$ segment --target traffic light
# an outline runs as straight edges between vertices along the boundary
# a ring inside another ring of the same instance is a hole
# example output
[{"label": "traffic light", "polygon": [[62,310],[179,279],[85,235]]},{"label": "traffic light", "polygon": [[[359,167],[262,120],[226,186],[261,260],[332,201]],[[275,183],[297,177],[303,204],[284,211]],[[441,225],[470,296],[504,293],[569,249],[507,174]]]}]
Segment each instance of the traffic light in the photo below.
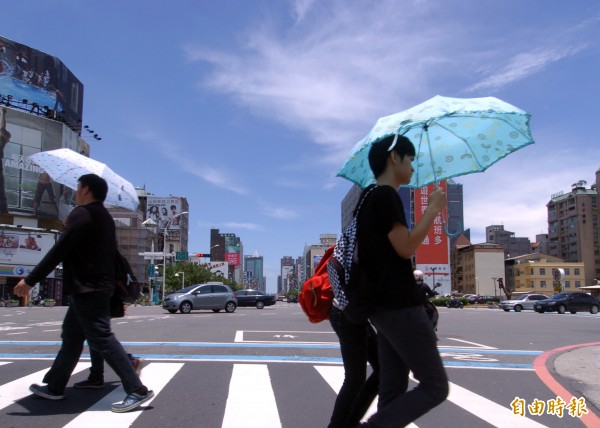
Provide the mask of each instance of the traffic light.
[{"label": "traffic light", "polygon": [[503,289],[504,287],[503,282],[503,278],[498,278],[498,285],[500,289]]},{"label": "traffic light", "polygon": [[158,265],[155,265],[154,268],[154,275],[155,277],[159,276],[159,269]]},{"label": "traffic light", "polygon": [[197,253],[196,256],[200,258],[205,257],[210,257],[210,254],[201,253]]}]

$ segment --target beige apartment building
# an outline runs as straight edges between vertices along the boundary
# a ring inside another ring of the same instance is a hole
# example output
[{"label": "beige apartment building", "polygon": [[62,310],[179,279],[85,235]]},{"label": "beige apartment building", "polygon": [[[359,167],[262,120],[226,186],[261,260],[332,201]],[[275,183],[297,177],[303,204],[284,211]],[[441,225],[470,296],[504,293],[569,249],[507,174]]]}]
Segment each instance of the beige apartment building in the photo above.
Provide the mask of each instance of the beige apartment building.
[{"label": "beige apartment building", "polygon": [[[507,285],[517,293],[538,293],[550,296],[559,291],[570,292],[577,292],[575,291],[588,292],[580,287],[585,287],[586,279],[584,267],[584,262],[565,262],[560,258],[538,253],[534,253],[526,255],[512,258],[506,260],[506,275]],[[555,287],[553,275],[553,269],[563,269],[565,275],[561,290]]]},{"label": "beige apartment building", "polygon": [[498,286],[498,278],[504,280],[504,250],[502,246],[498,244],[486,243],[470,245],[461,245],[459,241],[452,249],[451,266],[453,282],[452,287],[452,291],[467,294],[487,295],[496,296],[503,296],[502,290]]}]

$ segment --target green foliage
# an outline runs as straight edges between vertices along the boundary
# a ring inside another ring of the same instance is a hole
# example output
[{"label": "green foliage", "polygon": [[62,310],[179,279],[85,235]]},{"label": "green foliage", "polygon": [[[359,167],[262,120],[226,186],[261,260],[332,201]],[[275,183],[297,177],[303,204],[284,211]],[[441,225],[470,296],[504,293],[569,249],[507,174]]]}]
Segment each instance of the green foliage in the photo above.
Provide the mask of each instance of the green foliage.
[{"label": "green foliage", "polygon": [[[173,264],[167,264],[166,268],[165,279],[166,285],[165,294],[173,293],[174,291],[182,289],[182,281],[185,281],[184,287],[191,285],[205,283],[211,281],[219,281],[231,287],[234,291],[243,288],[233,281],[222,276],[222,275],[211,272],[209,268],[205,266],[191,263],[187,263],[179,261]],[[179,272],[183,272],[185,275],[174,276]],[[159,276],[162,280],[162,265]]]},{"label": "green foliage", "polygon": [[[436,306],[446,306],[448,301],[452,299],[449,297],[439,297],[431,299],[432,303]],[[456,299],[464,304],[462,305],[467,305],[470,301],[466,298],[460,297]]]}]

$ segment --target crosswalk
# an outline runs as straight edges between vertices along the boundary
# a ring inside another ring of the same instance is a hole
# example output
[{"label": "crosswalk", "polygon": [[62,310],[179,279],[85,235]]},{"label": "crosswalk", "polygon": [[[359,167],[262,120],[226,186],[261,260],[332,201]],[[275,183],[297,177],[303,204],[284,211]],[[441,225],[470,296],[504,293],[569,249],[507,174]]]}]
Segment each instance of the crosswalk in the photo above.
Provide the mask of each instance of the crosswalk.
[{"label": "crosswalk", "polygon": [[[312,399],[320,404],[320,413],[311,422],[309,414],[303,426],[326,426],[329,416],[327,412],[342,384],[344,375],[343,367],[337,364],[296,364],[291,379],[281,379],[284,365],[252,363],[227,362],[213,363],[211,367],[191,362],[150,362],[141,373],[142,380],[155,394],[154,399],[143,406],[148,407],[153,404],[153,412],[135,411],[119,415],[110,411],[110,404],[124,399],[124,392],[120,386],[107,391],[100,399],[65,423],[63,418],[55,422],[48,418],[44,428],[60,427],[79,428],[109,427],[113,428],[142,426],[146,428],[169,426],[145,415],[152,413],[168,416],[175,395],[178,401],[189,400],[189,406],[181,404],[180,408],[188,408],[190,412],[208,413],[212,408],[200,409],[200,399],[196,400],[195,388],[211,391],[210,378],[219,371],[224,387],[224,397],[214,397],[213,403],[223,402],[222,408],[213,404],[213,413],[223,412],[206,425],[198,421],[198,426],[229,428],[257,428],[296,427],[290,418],[285,419],[283,407],[296,407],[277,397],[281,385],[288,385],[291,391],[298,385],[306,385],[299,381],[301,377],[319,380],[312,391],[305,390],[295,391],[296,396],[309,395],[298,399],[310,403]],[[449,402],[468,413],[471,420],[470,426],[519,427],[546,427],[532,418],[516,416],[506,403],[499,404],[455,383],[451,383]],[[11,419],[14,413],[23,413],[18,411],[22,400],[31,395],[28,388],[31,383],[39,383],[50,366],[49,361],[37,361],[36,365],[45,367],[13,380],[4,381],[11,378],[11,366],[23,365],[23,361],[0,361],[0,383],[0,404],[0,426],[27,426],[20,417],[20,425]],[[80,362],[75,369],[73,378],[83,379],[90,362]],[[67,398],[56,405],[65,405],[83,391],[68,389]],[[194,387],[186,386],[186,393],[182,393],[180,385],[193,382]],[[375,401],[365,417],[375,412],[377,406]],[[213,391],[221,391],[218,387],[212,386]],[[440,419],[440,425],[450,426]]]}]

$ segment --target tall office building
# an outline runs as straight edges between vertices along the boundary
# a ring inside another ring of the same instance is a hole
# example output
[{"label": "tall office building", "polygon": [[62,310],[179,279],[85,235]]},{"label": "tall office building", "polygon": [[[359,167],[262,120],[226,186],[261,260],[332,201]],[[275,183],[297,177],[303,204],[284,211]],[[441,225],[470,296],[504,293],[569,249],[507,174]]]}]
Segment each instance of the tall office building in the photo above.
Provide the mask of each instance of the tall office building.
[{"label": "tall office building", "polygon": [[504,248],[505,258],[512,258],[532,253],[532,246],[530,240],[525,237],[516,237],[514,232],[505,230],[503,225],[491,225],[486,227],[486,242],[489,243],[499,244]]},{"label": "tall office building", "polygon": [[297,271],[295,262],[292,256],[285,256],[281,258],[280,273],[278,284],[278,293],[286,293],[294,289],[298,289],[297,275]]},{"label": "tall office building", "polygon": [[470,230],[464,230],[464,210],[463,185],[451,179],[447,179],[447,201],[448,229],[454,236],[450,238],[450,248],[452,248],[456,242],[457,238],[462,234],[468,239],[470,240]]},{"label": "tall office building", "polygon": [[596,184],[589,189],[585,187],[586,181],[580,181],[572,185],[572,191],[566,194],[560,192],[553,195],[547,205],[548,217],[548,227],[549,255],[558,257],[568,262],[584,262],[585,269],[586,286],[594,285],[594,278],[600,278],[600,253],[598,216],[599,218],[598,195],[598,183],[600,175],[600,171],[596,171]]},{"label": "tall office building", "polygon": [[241,284],[244,280],[242,272],[243,268],[242,261],[244,260],[242,240],[233,233],[220,233],[219,229],[210,229],[210,248],[208,249],[211,261],[224,261],[228,262],[229,278],[237,283]]},{"label": "tall office building", "polygon": [[251,256],[244,256],[244,270],[246,273],[246,284],[247,288],[251,288],[266,291],[265,279],[263,275],[264,270],[263,269],[264,263],[263,256],[259,256],[257,252]]}]

